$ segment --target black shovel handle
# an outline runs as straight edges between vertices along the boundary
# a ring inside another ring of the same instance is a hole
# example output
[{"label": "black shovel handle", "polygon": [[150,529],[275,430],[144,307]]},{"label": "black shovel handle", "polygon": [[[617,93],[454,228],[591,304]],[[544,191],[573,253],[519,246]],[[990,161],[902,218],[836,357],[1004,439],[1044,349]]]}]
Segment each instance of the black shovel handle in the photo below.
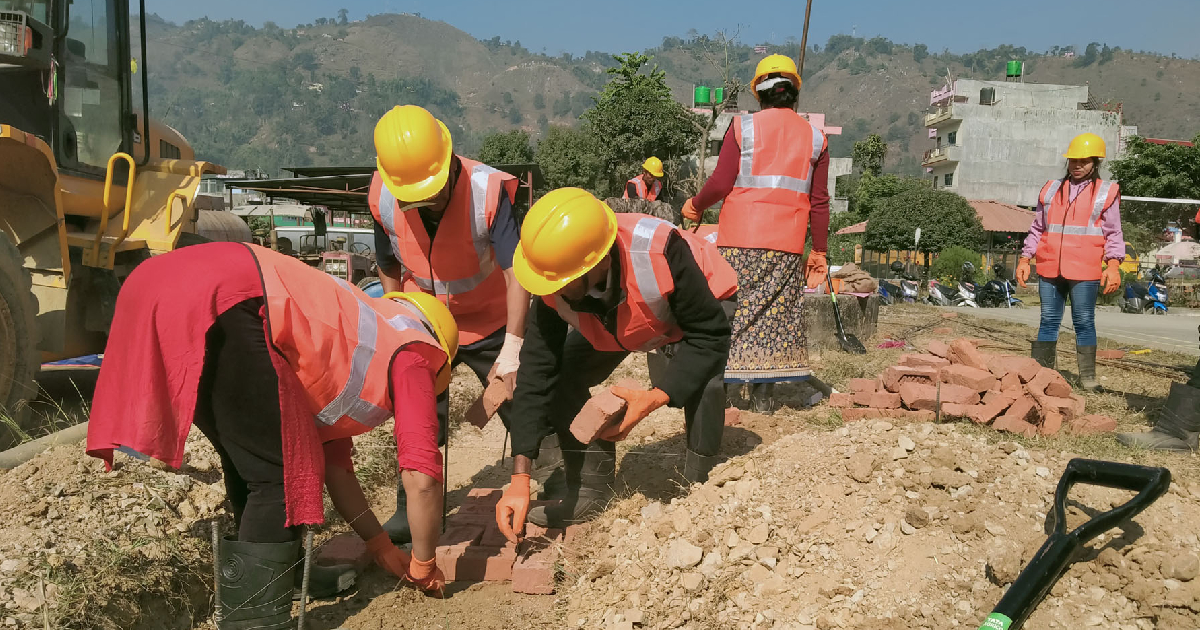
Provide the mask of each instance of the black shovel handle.
[{"label": "black shovel handle", "polygon": [[[1054,530],[1026,567],[1008,589],[980,630],[1018,630],[1070,565],[1079,548],[1100,534],[1135,516],[1163,495],[1170,485],[1171,475],[1167,468],[1074,458],[1068,464],[1057,486],[1054,507]],[[1128,490],[1139,493],[1125,503],[1094,517],[1071,532],[1066,532],[1066,503],[1069,491],[1077,483]]]}]

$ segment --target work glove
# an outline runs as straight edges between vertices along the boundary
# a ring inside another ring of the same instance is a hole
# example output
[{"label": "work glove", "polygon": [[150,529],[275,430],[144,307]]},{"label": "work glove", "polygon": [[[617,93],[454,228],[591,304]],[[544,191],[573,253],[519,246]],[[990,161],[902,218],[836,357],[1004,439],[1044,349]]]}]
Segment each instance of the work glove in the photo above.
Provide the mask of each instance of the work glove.
[{"label": "work glove", "polygon": [[1020,257],[1016,271],[1016,279],[1020,287],[1027,287],[1026,282],[1029,278],[1031,274],[1030,259],[1026,257]]},{"label": "work glove", "polygon": [[682,211],[682,216],[685,218],[697,223],[701,221],[702,212],[698,210],[694,207],[693,199],[689,198],[684,203]]},{"label": "work glove", "polygon": [[515,389],[515,383],[520,363],[519,357],[523,342],[523,338],[511,333],[506,333],[504,342],[493,368],[494,375],[504,381],[508,391],[508,400],[511,400]]},{"label": "work glove", "polygon": [[366,542],[367,548],[376,564],[399,578],[404,578],[409,571],[410,561],[410,555],[394,545],[385,530],[381,532]]},{"label": "work glove", "polygon": [[422,561],[412,557],[405,579],[411,582],[421,590],[427,593],[442,596],[445,585],[445,578],[441,570],[436,566],[436,556],[426,561]]},{"label": "work glove", "polygon": [[1114,259],[1107,260],[1107,265],[1102,274],[1101,283],[1104,295],[1108,295],[1115,292],[1121,285],[1121,275],[1119,267],[1121,261]]},{"label": "work glove", "polygon": [[519,542],[519,535],[524,529],[526,518],[530,505],[530,475],[526,473],[518,473],[512,475],[509,487],[504,493],[496,508],[496,521],[499,529],[509,542],[515,543]]},{"label": "work glove", "polygon": [[633,428],[655,410],[669,403],[669,397],[663,390],[656,388],[649,390],[635,390],[622,387],[613,386],[611,390],[613,394],[623,399],[627,402],[625,413],[620,423],[609,427],[600,435],[601,439],[612,441],[620,441],[625,439]]},{"label": "work glove", "polygon": [[815,289],[825,284],[828,271],[827,257],[826,252],[813,250],[809,254],[805,268],[806,286],[811,289]]}]

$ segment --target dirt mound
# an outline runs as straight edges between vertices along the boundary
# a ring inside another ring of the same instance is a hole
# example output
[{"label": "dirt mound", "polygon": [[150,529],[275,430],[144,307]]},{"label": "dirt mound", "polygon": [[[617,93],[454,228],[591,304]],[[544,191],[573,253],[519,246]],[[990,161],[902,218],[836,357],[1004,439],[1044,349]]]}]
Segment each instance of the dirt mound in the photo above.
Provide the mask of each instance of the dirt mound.
[{"label": "dirt mound", "polygon": [[[885,421],[863,421],[826,433],[800,432],[717,468],[710,482],[668,505],[634,497],[615,506],[583,536],[580,556],[566,563],[565,612],[568,627],[629,628],[631,621],[645,628],[924,628],[977,627],[1044,540],[1055,485],[1071,455],[1036,452],[952,425],[921,424],[897,426]],[[1167,494],[1134,521],[1097,539],[1059,582],[1029,621],[1028,627],[1200,628],[1200,585],[1196,530],[1188,524],[1200,521],[1200,484],[1178,480]],[[1126,500],[1129,493],[1081,486],[1072,492],[1068,516],[1070,526]]]}]

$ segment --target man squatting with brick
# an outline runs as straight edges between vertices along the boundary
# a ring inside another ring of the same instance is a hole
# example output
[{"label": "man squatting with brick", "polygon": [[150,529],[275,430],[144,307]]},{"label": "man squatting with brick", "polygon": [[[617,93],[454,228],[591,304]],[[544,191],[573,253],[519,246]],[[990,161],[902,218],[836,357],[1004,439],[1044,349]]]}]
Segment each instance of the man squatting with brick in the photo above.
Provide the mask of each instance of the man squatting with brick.
[{"label": "man squatting with brick", "polygon": [[[580,188],[562,188],[545,195],[528,211],[514,258],[514,273],[524,288],[540,298],[532,308],[521,355],[511,417],[514,470],[511,484],[496,508],[499,528],[514,543],[527,520],[542,527],[557,528],[592,517],[613,497],[615,478],[615,442],[625,438],[636,424],[662,405],[685,408],[687,446],[684,475],[692,482],[703,482],[716,461],[724,426],[723,372],[731,331],[723,302],[736,292],[736,276],[714,245],[665,221],[643,214],[615,214],[609,206]],[[648,363],[653,389],[648,391],[616,387],[611,391],[628,403],[621,421],[603,429],[590,444],[580,441],[570,425],[590,397],[589,388],[605,380],[631,351],[650,352]],[[556,434],[561,452],[561,473],[554,471],[541,498],[559,501],[530,511],[530,480],[543,438]]]}]

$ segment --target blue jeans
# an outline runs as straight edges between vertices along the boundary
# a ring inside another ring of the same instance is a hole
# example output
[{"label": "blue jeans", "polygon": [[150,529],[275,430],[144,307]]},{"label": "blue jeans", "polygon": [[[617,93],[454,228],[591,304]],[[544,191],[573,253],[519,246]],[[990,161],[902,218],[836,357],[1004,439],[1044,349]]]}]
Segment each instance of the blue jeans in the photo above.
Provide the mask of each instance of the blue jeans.
[{"label": "blue jeans", "polygon": [[1041,305],[1040,326],[1037,341],[1057,341],[1068,294],[1070,297],[1072,318],[1076,336],[1076,345],[1085,347],[1097,345],[1095,326],[1095,310],[1100,281],[1077,281],[1060,278],[1042,278],[1039,283],[1039,290]]}]

